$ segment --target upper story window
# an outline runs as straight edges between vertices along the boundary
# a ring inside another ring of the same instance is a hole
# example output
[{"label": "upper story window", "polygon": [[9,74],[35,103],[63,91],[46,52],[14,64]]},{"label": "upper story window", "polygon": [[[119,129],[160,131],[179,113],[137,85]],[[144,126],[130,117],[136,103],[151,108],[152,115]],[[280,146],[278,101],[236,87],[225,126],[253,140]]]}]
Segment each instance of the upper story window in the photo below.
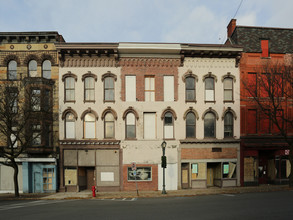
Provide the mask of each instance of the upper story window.
[{"label": "upper story window", "polygon": [[249,72],[248,75],[247,88],[244,88],[247,90],[248,96],[249,97],[255,97],[259,96],[257,94],[257,74],[254,72]]},{"label": "upper story window", "polygon": [[215,113],[209,112],[205,114],[204,119],[204,136],[205,138],[210,137],[215,137],[216,133],[216,118],[214,114]]},{"label": "upper story window", "polygon": [[42,77],[47,79],[51,79],[51,62],[49,60],[45,60],[42,65]]},{"label": "upper story window", "polygon": [[205,78],[205,101],[215,101],[215,89],[214,78],[210,77],[206,77],[208,78]]},{"label": "upper story window", "polygon": [[187,112],[186,119],[186,138],[195,138],[196,136],[196,118],[194,113],[193,112],[189,112],[188,114]]},{"label": "upper story window", "polygon": [[18,142],[17,137],[19,136],[18,134],[17,127],[13,127],[11,128],[12,132],[11,130],[10,135],[9,141],[10,141],[8,144],[9,148],[17,148],[18,144]]},{"label": "upper story window", "polygon": [[156,135],[157,130],[156,127],[156,113],[152,113],[146,112],[148,113],[144,113],[144,139],[156,139],[157,136]]},{"label": "upper story window", "polygon": [[65,115],[65,138],[68,139],[74,139],[75,137],[75,123],[76,119],[73,113],[69,112]]},{"label": "upper story window", "polygon": [[108,112],[109,113],[106,113],[104,120],[104,137],[108,139],[116,137],[114,135],[115,130],[115,126],[114,117],[112,113]]},{"label": "upper story window", "polygon": [[126,76],[125,79],[125,101],[135,102],[136,100],[136,76]]},{"label": "upper story window", "polygon": [[164,76],[164,101],[168,101],[173,102],[174,100],[174,76]]},{"label": "upper story window", "polygon": [[44,92],[43,101],[43,107],[44,111],[50,111],[52,106],[51,93],[52,92],[48,89],[46,89],[42,92]]},{"label": "upper story window", "polygon": [[33,124],[32,127],[32,144],[33,146],[37,146],[41,145],[42,141],[41,134],[41,125],[39,124]]},{"label": "upper story window", "polygon": [[187,77],[186,76],[185,83],[185,100],[188,101],[194,101],[196,100],[195,87],[195,78],[191,76]]},{"label": "upper story window", "polygon": [[146,76],[145,79],[145,101],[155,101],[155,80],[154,76]]},{"label": "upper story window", "polygon": [[126,131],[125,133],[126,139],[131,139],[136,138],[136,122],[134,113],[130,112],[126,115],[126,119],[125,123],[126,123],[125,127]]},{"label": "upper story window", "polygon": [[114,78],[109,76],[110,77],[105,77],[104,80],[104,101],[112,102],[115,101],[114,90]]},{"label": "upper story window", "polygon": [[7,88],[6,89],[7,94],[6,97],[8,106],[11,111],[11,113],[17,113],[18,111],[18,91],[17,87],[9,87]]},{"label": "upper story window", "polygon": [[96,122],[95,115],[90,113],[87,113],[84,118],[84,138],[90,139],[95,138],[96,130]]},{"label": "upper story window", "polygon": [[224,84],[224,101],[233,101],[233,79],[229,77],[225,78],[223,82]]},{"label": "upper story window", "polygon": [[233,126],[234,128],[233,123],[234,125],[233,121],[234,123],[233,118],[233,114],[231,112],[227,112],[224,117],[224,135],[225,139],[227,137],[233,137]]},{"label": "upper story window", "polygon": [[73,77],[66,77],[65,80],[65,101],[69,102],[71,101],[75,101],[75,78]]},{"label": "upper story window", "polygon": [[17,62],[15,60],[11,60],[8,64],[8,70],[7,74],[8,74],[7,76],[8,80],[16,80],[17,78]]},{"label": "upper story window", "polygon": [[37,89],[32,89],[31,92],[31,105],[32,111],[40,111],[41,109],[41,90],[36,88]]},{"label": "upper story window", "polygon": [[28,76],[31,77],[36,77],[37,75],[37,61],[35,60],[30,60],[28,64]]},{"label": "upper story window", "polygon": [[174,137],[174,123],[173,114],[170,112],[166,112],[164,116],[164,138],[167,139],[173,139]]},{"label": "upper story window", "polygon": [[95,84],[94,86],[95,79],[92,77],[86,77],[84,80],[84,100],[87,101],[95,101]]}]

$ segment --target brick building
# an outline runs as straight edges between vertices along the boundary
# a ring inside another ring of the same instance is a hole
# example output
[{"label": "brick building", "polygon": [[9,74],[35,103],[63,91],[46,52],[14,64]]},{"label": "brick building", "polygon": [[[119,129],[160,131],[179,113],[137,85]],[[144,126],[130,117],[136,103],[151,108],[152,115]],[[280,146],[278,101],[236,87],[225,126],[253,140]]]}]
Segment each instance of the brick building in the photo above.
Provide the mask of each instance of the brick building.
[{"label": "brick building", "polygon": [[[254,100],[258,100],[265,101],[266,95],[261,83],[267,74],[264,69],[269,65],[277,64],[285,66],[286,60],[292,59],[293,45],[293,29],[285,28],[256,27],[240,26],[236,26],[236,19],[232,19],[227,28],[228,35],[227,44],[232,45],[238,45],[243,47],[243,51],[240,63],[240,73],[242,82],[247,82],[252,90],[257,92],[253,94],[247,90],[246,84],[241,84],[241,179],[241,185],[276,184],[284,184],[288,182],[288,177],[290,173],[290,164],[288,160],[288,154],[287,145],[279,131],[269,118],[263,114],[263,112]],[[292,116],[292,101],[286,96],[282,97],[283,102],[280,106],[280,111],[286,117]],[[283,125],[288,136],[293,135],[291,126]],[[289,91],[293,88],[286,87],[286,82],[282,82],[285,90]]]},{"label": "brick building", "polygon": [[[34,138],[30,145],[16,160],[19,165],[19,174],[18,176],[20,191],[26,193],[52,192],[58,190],[57,181],[58,174],[57,169],[58,147],[58,138],[59,126],[58,121],[59,105],[58,100],[59,66],[55,44],[57,42],[64,41],[63,37],[56,32],[2,32],[0,35],[0,76],[1,84],[8,87],[11,84],[18,85],[17,82],[24,83],[25,87],[15,87],[14,90],[26,90],[30,92],[29,99],[24,101],[31,104],[31,123],[26,125],[30,128],[26,131],[32,130]],[[9,192],[14,191],[12,168],[0,164],[0,192]],[[1,137],[1,147],[7,146],[7,138]],[[21,100],[15,102],[15,106],[16,112],[19,107]],[[14,148],[18,146],[16,141]],[[17,126],[14,131],[18,131]],[[0,158],[4,164],[3,158]],[[35,118],[39,120],[32,120]]]}]

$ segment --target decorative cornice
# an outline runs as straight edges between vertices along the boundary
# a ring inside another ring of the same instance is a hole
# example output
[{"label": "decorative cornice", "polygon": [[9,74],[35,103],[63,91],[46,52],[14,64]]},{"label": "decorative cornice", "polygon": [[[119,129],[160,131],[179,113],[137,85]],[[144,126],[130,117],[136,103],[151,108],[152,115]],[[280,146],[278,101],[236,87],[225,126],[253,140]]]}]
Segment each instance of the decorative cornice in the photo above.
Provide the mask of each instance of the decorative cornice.
[{"label": "decorative cornice", "polygon": [[128,113],[133,113],[135,116],[137,121],[139,118],[137,111],[131,106],[126,110],[125,111],[123,114],[123,119],[124,121]]},{"label": "decorative cornice", "polygon": [[107,141],[91,140],[86,141],[82,140],[62,140],[58,142],[62,145],[84,145],[82,146],[87,145],[118,145],[120,144],[120,140]]},{"label": "decorative cornice", "polygon": [[62,120],[64,120],[66,116],[66,114],[71,113],[74,115],[76,121],[78,117],[76,112],[70,107],[68,107],[62,114]]},{"label": "decorative cornice", "polygon": [[173,115],[174,119],[177,120],[177,116],[175,111],[169,106],[162,112],[161,116],[161,120],[163,120],[166,113],[169,112]]},{"label": "decorative cornice", "polygon": [[189,109],[185,111],[184,116],[183,114],[183,119],[186,120],[186,117],[189,112],[192,112],[195,116],[198,121],[199,117],[199,116],[196,110],[194,109],[192,108],[194,107],[189,107]]},{"label": "decorative cornice", "polygon": [[[117,66],[116,62],[117,63],[114,57],[66,57],[66,58],[63,62],[61,57],[62,67],[115,67]],[[60,60],[60,55],[59,58]]]},{"label": "decorative cornice", "polygon": [[120,61],[120,66],[124,66],[127,67],[131,66],[148,67],[164,67],[168,68],[173,67],[179,67],[181,64],[180,59],[166,58],[121,58]]},{"label": "decorative cornice", "polygon": [[112,107],[107,107],[107,109],[103,111],[101,118],[103,121],[107,113],[112,113],[113,115],[115,120],[117,120],[117,115],[116,111],[111,108]]},{"label": "decorative cornice", "polygon": [[223,113],[222,116],[222,120],[224,120],[224,118],[226,114],[226,113],[231,112],[235,120],[237,119],[237,116],[234,110],[232,109],[230,108],[232,107],[228,107]]},{"label": "decorative cornice", "polygon": [[73,77],[75,80],[76,82],[77,80],[77,76],[70,71],[67,72],[67,73],[62,76],[62,82],[66,81],[65,80],[65,78],[69,77]]},{"label": "decorative cornice", "polygon": [[103,82],[106,77],[110,77],[114,78],[115,81],[117,81],[117,76],[113,73],[110,72],[112,71],[107,71],[107,73],[103,74],[101,79],[102,79]]},{"label": "decorative cornice", "polygon": [[196,82],[198,82],[198,78],[197,75],[196,75],[191,72],[193,71],[189,69],[188,71],[187,69],[187,71],[182,77],[183,82],[185,83],[187,77],[193,77],[194,78]]},{"label": "decorative cornice", "polygon": [[95,81],[97,81],[97,77],[95,73],[94,75],[91,71],[87,71],[89,72],[82,75],[82,80],[83,82],[85,78],[89,77],[93,77]]},{"label": "decorative cornice", "polygon": [[213,74],[210,72],[209,73],[203,76],[203,80],[204,82],[206,78],[211,78],[209,77],[214,78],[215,82],[217,82],[217,76]]},{"label": "decorative cornice", "polygon": [[205,115],[210,112],[214,114],[216,118],[217,121],[219,118],[219,116],[217,112],[213,109],[211,108],[213,107],[209,107],[209,109],[208,109],[204,112],[202,116],[202,120],[204,120]]},{"label": "decorative cornice", "polygon": [[97,115],[96,111],[92,110],[89,106],[89,108],[83,112],[81,116],[81,120],[84,120],[85,115],[89,113],[94,115],[96,120],[98,120],[98,113]]},{"label": "decorative cornice", "polygon": [[227,72],[227,74],[221,77],[223,78],[221,79],[222,81],[223,82],[225,78],[232,78],[235,84],[236,80],[236,77],[235,76],[230,73],[232,72]]}]

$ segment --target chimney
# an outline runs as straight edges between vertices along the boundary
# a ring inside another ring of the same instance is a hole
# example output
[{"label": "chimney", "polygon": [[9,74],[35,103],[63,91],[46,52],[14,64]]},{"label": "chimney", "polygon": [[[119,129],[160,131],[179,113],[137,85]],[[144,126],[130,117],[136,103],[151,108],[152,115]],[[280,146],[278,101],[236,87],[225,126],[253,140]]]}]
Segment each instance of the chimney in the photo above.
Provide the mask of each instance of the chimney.
[{"label": "chimney", "polygon": [[231,20],[227,27],[227,38],[230,38],[236,27],[236,19],[231,19]]}]

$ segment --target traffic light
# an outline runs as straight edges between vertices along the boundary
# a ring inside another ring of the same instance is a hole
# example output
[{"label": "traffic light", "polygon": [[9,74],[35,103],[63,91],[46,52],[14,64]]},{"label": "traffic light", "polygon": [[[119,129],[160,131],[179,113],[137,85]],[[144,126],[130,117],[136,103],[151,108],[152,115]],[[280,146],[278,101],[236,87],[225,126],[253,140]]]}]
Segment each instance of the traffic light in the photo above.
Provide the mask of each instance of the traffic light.
[{"label": "traffic light", "polygon": [[167,160],[166,156],[162,156],[161,159],[161,166],[162,168],[166,168],[167,166]]}]

